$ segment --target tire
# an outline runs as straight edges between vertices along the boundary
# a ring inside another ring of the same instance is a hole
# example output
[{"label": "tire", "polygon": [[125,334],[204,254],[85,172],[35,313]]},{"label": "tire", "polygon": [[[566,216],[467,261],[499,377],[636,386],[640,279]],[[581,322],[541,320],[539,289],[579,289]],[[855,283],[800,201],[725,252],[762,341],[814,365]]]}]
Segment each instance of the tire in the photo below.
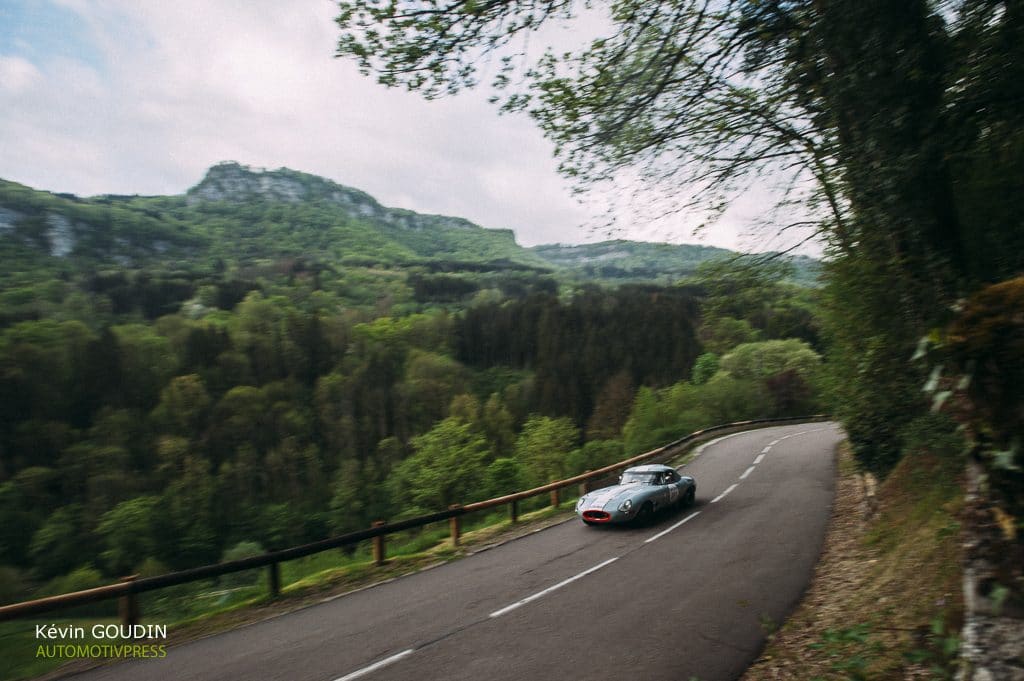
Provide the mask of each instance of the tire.
[{"label": "tire", "polygon": [[653,505],[649,502],[645,502],[635,518],[636,525],[644,525],[650,522],[653,516]]},{"label": "tire", "polygon": [[687,508],[692,507],[695,503],[695,488],[690,487],[687,492],[683,498],[682,504],[681,504],[683,508]]}]

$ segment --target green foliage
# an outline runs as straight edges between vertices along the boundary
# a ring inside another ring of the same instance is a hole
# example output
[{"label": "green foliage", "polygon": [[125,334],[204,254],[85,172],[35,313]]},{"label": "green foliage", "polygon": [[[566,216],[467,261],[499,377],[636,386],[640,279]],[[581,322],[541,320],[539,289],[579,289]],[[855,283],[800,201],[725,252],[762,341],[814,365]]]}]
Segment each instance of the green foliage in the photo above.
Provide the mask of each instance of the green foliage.
[{"label": "green foliage", "polygon": [[869,669],[871,663],[879,654],[883,648],[881,643],[872,638],[873,633],[871,625],[859,624],[852,627],[840,630],[832,629],[823,632],[818,642],[812,643],[809,647],[822,650],[832,659],[832,670],[854,681],[866,681],[870,678]]},{"label": "green foliage", "polygon": [[817,295],[815,291],[795,285],[791,280],[794,269],[790,263],[750,258],[739,258],[731,260],[712,261],[703,265],[686,282],[702,291],[704,297],[702,309],[704,317],[699,336],[709,351],[724,355],[739,345],[768,339],[799,338],[815,346],[819,344],[817,323],[814,317]]},{"label": "green foliage", "polygon": [[[223,552],[220,562],[227,562],[262,555],[267,551],[257,542],[244,540],[237,543]],[[219,578],[220,583],[229,588],[252,585],[258,581],[262,572],[254,570],[245,570],[224,575]]]},{"label": "green foliage", "polygon": [[702,354],[698,357],[695,363],[692,374],[692,381],[694,385],[704,385],[719,370],[721,362],[719,356],[711,352]]},{"label": "green foliage", "polygon": [[742,420],[767,417],[770,413],[771,407],[763,382],[751,379],[738,378],[724,372],[719,372],[701,388],[699,396],[700,402],[707,415],[708,421],[707,425],[719,423],[727,423]]},{"label": "green foliage", "polygon": [[121,397],[125,404],[144,409],[152,409],[158,403],[161,389],[175,373],[177,362],[168,338],[158,334],[153,328],[140,324],[132,324],[114,327],[114,331],[121,354],[121,370],[122,374]]},{"label": "green foliage", "polygon": [[200,376],[193,374],[173,378],[161,392],[161,399],[156,411],[155,417],[164,422],[173,432],[188,434],[201,430],[211,401]]},{"label": "green foliage", "polygon": [[725,371],[718,371],[705,384],[697,385],[683,381],[661,390],[653,390],[643,387],[638,391],[623,432],[623,442],[626,453],[631,455],[652,449],[692,432],[712,425],[771,416],[779,408],[765,381],[748,378],[738,378]]},{"label": "green foliage", "polygon": [[[670,284],[696,273],[705,262],[726,260],[732,253],[720,248],[688,244],[683,245],[615,240],[591,244],[567,245],[561,244],[534,246],[530,250],[553,265],[574,270],[580,277],[618,282],[631,281],[643,281]],[[791,276],[803,283],[814,283],[818,273],[817,263],[806,256],[799,256],[787,260],[793,267]]]},{"label": "green foliage", "polygon": [[405,380],[397,388],[406,404],[410,432],[423,432],[429,429],[431,425],[445,417],[449,405],[456,396],[464,394],[467,388],[468,379],[467,372],[461,364],[447,356],[418,350],[414,350],[409,353],[405,369]]},{"label": "green foliage", "polygon": [[266,545],[272,550],[280,550],[304,542],[305,538],[303,530],[305,519],[296,508],[284,503],[276,503],[263,506],[260,510],[260,534]]},{"label": "green foliage", "polygon": [[950,629],[942,618],[934,618],[920,645],[904,653],[904,658],[911,664],[927,667],[932,679],[939,679],[950,680],[957,678],[958,660],[961,642],[957,632]]},{"label": "green foliage", "polygon": [[383,519],[382,515],[377,515],[374,500],[388,492],[386,487],[376,484],[375,476],[372,464],[360,464],[357,460],[349,459],[343,462],[336,473],[331,501],[331,528],[335,533],[342,534],[368,527],[373,520]]},{"label": "green foliage", "polygon": [[142,563],[135,568],[135,572],[140,578],[153,577],[167,574],[170,570],[165,564],[153,557],[148,557]]},{"label": "green foliage", "polygon": [[[952,304],[983,285],[1018,276],[1024,265],[1020,192],[1024,121],[1020,101],[1024,51],[1020,16],[1000,3],[898,3],[871,1],[706,4],[685,2],[617,3],[593,40],[572,50],[514,51],[523,36],[551,22],[579,19],[584,10],[563,2],[505,2],[462,14],[458,4],[428,12],[407,12],[404,4],[352,0],[340,3],[338,55],[351,58],[386,86],[402,86],[431,98],[477,85],[487,55],[502,55],[502,67],[493,75],[494,99],[507,111],[527,111],[556,146],[561,172],[581,190],[605,191],[626,176],[639,177],[656,197],[654,213],[702,208],[714,218],[754,179],[769,176],[790,190],[780,193],[779,212],[823,236],[830,250],[828,335],[831,343],[833,400],[862,462],[880,471],[892,466],[901,451],[899,432],[925,410],[918,391],[923,377],[906,364],[917,338],[942,325]],[[816,325],[804,303],[775,305],[785,274],[726,261],[703,265],[696,278],[706,290],[704,339],[710,352],[726,353],[742,328],[722,319],[744,320],[768,338],[798,337],[819,348]],[[1023,451],[1017,444],[1000,457]]]},{"label": "green foliage", "polygon": [[507,457],[512,454],[515,438],[513,416],[497,393],[492,393],[485,404],[480,415],[480,424],[491,448],[491,456],[496,459]]},{"label": "green foliage", "polygon": [[833,412],[844,424],[859,462],[876,473],[888,470],[900,459],[903,445],[899,435],[907,424],[927,412],[928,407],[922,387],[926,378],[917,364],[910,361],[918,335],[914,331],[914,320],[908,317],[891,315],[891,276],[870,263],[846,260],[829,265],[823,318],[831,349],[828,367],[829,401]]},{"label": "green foliage", "polygon": [[945,414],[934,412],[923,415],[906,425],[900,433],[900,438],[904,443],[905,450],[918,454],[929,454],[949,459],[956,459],[962,452],[964,441],[962,435],[958,433],[956,423]]},{"label": "green foliage", "polygon": [[154,555],[156,551],[156,540],[154,536],[155,514],[159,500],[155,497],[143,496],[123,502],[102,517],[96,531],[103,537],[105,548],[101,555],[111,574],[127,575],[146,558]]},{"label": "green foliage", "polygon": [[721,359],[721,369],[739,379],[762,380],[791,370],[804,378],[812,376],[818,369],[821,363],[821,357],[804,342],[797,339],[785,339],[743,344],[736,347]]},{"label": "green foliage", "polygon": [[580,448],[573,450],[568,456],[566,462],[566,469],[567,475],[575,475],[590,470],[595,470],[614,463],[625,458],[625,454],[622,443],[617,440],[593,440],[587,442]]},{"label": "green foliage", "polygon": [[519,462],[515,458],[503,457],[494,460],[487,466],[486,473],[487,488],[492,498],[523,490],[522,476],[522,469]]},{"label": "green foliage", "polygon": [[1024,306],[1024,276],[1019,276],[983,289],[966,301],[949,327],[943,359],[951,360],[960,374],[956,379],[958,384],[948,386],[967,398],[969,405],[968,419],[981,447],[992,462],[991,467],[999,485],[1005,485],[1005,497],[1015,499],[1016,513],[1024,515],[1024,445],[1021,434],[1024,430],[1024,369],[1020,360],[1024,352],[1024,323],[1019,312]]},{"label": "green foliage", "polygon": [[87,554],[88,537],[82,535],[82,507],[74,505],[62,507],[53,512],[46,521],[33,535],[30,550],[33,565],[40,576],[44,578],[51,578],[69,571],[81,562],[83,554]]},{"label": "green foliage", "polygon": [[564,477],[567,473],[566,462],[566,455],[576,447],[579,439],[579,432],[568,418],[556,418],[534,415],[526,421],[517,439],[515,447],[515,457],[522,467],[525,481],[531,486],[538,486]]},{"label": "green foliage", "polygon": [[18,566],[29,566],[30,545],[34,535],[46,518],[44,509],[53,507],[53,503],[40,504],[34,503],[19,487],[14,481],[0,483],[0,552],[7,564]]},{"label": "green foliage", "polygon": [[18,568],[6,565],[0,565],[0,605],[4,605],[28,599],[29,591],[26,576]]},{"label": "green foliage", "polygon": [[483,479],[484,466],[489,450],[486,440],[470,425],[452,417],[439,422],[428,432],[412,439],[414,453],[395,468],[390,481],[392,492],[396,498],[405,498],[418,508],[428,512],[443,510],[456,503],[467,503],[480,497]]},{"label": "green foliage", "polygon": [[468,366],[479,367],[500,364],[535,370],[536,401],[533,411],[568,416],[579,426],[585,426],[599,402],[603,402],[596,424],[599,437],[616,437],[628,393],[633,385],[665,385],[688,373],[700,349],[695,330],[698,312],[696,299],[685,290],[632,286],[610,292],[591,287],[579,288],[567,303],[552,296],[533,296],[498,306],[482,306],[469,309],[456,321],[456,356]]},{"label": "green foliage", "polygon": [[[134,571],[162,572],[214,562],[242,541],[277,548],[367,527],[372,522],[512,491],[608,463],[623,456],[619,439],[640,385],[657,389],[687,375],[702,349],[696,330],[701,314],[697,289],[640,285],[608,289],[579,283],[581,277],[515,245],[511,233],[482,230],[463,221],[385,209],[362,193],[288,170],[260,174],[230,163],[215,170],[186,197],[61,197],[0,182],[0,208],[16,212],[0,275],[0,550],[6,563],[39,583],[91,562],[107,581]],[[630,255],[628,280],[673,278],[675,254],[702,261],[716,249],[615,244]],[[642,435],[657,445],[708,419],[697,402]],[[50,252],[69,233],[71,251]]]},{"label": "green foliage", "polygon": [[618,438],[628,418],[634,393],[634,387],[630,375],[625,371],[620,371],[606,382],[598,394],[594,408],[586,427],[586,437],[591,440],[612,439]]},{"label": "green foliage", "polygon": [[697,388],[686,382],[682,382],[658,391],[643,387],[638,390],[630,415],[623,429],[622,436],[625,453],[631,455],[647,451],[710,424],[710,416],[704,407]]},{"label": "green foliage", "polygon": [[85,565],[77,568],[62,576],[56,577],[45,584],[40,590],[40,595],[56,595],[89,589],[105,585],[107,582],[99,571],[90,566]]}]

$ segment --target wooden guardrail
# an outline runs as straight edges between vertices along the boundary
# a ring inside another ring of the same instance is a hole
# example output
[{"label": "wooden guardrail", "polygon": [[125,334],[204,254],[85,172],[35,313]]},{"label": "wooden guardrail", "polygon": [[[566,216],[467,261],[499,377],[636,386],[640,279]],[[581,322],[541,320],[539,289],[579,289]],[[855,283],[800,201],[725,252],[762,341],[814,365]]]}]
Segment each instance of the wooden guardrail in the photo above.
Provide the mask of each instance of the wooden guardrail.
[{"label": "wooden guardrail", "polygon": [[658,448],[599,469],[531,489],[488,500],[462,505],[454,505],[447,510],[391,523],[378,521],[370,528],[310,543],[259,555],[145,578],[130,576],[115,584],[8,605],[0,606],[0,622],[116,598],[121,599],[119,610],[123,624],[138,624],[139,612],[137,594],[241,571],[266,567],[271,595],[276,597],[280,590],[280,563],[337,548],[354,545],[367,540],[374,540],[374,560],[379,566],[385,562],[384,536],[449,519],[453,544],[458,545],[461,532],[460,517],[466,514],[508,504],[513,523],[518,519],[518,503],[522,500],[547,493],[551,495],[552,506],[559,504],[559,490],[579,484],[583,493],[593,481],[604,479],[629,466],[662,458],[669,459],[681,453],[685,447],[723,431],[785,423],[827,420],[826,414],[813,416],[752,420],[720,425],[697,431]]}]

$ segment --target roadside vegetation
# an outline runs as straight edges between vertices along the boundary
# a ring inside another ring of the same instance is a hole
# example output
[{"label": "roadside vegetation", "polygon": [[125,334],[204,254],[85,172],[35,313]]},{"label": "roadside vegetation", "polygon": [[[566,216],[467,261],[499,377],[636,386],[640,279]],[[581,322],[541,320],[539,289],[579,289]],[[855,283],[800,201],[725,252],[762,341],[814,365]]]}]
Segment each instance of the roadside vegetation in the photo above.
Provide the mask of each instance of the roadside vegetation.
[{"label": "roadside vegetation", "polygon": [[[368,543],[350,552],[336,550],[281,564],[281,593],[276,599],[270,596],[266,573],[259,569],[152,592],[141,596],[144,621],[168,625],[169,636],[165,644],[170,646],[282,614],[423,569],[428,569],[449,560],[508,541],[570,517],[575,498],[556,507],[546,506],[521,514],[517,523],[511,524],[505,513],[482,514],[465,520],[459,547],[452,547],[447,523],[387,537],[387,562],[381,567],[374,563]],[[0,681],[15,681],[32,678],[58,670],[59,674],[76,672],[103,663],[104,659],[69,660],[34,656],[39,643],[34,634],[35,624],[84,627],[88,637],[73,642],[80,645],[112,643],[108,640],[94,640],[88,633],[95,624],[119,623],[114,601],[62,611],[45,618],[0,623],[0,656],[8,662],[0,670]],[[547,503],[546,497],[523,502],[526,509]]]},{"label": "roadside vegetation", "polygon": [[272,195],[231,195],[217,177],[246,180],[248,169],[226,163],[187,197],[56,197],[4,182],[0,326],[0,566],[4,601],[92,586],[131,572],[150,574],[314,539],[457,501],[471,501],[589,468],[715,422],[829,409],[844,424],[857,470],[881,479],[878,517],[848,549],[859,559],[849,619],[819,613],[824,625],[807,645],[822,676],[874,678],[919,668],[942,677],[950,668],[959,608],[947,585],[955,582],[956,484],[968,457],[982,468],[994,519],[987,584],[1008,608],[1024,605],[1024,278],[1021,179],[1024,174],[1024,12],[1013,2],[616,2],[605,35],[567,58],[501,53],[548,19],[573,20],[571,2],[460,3],[403,15],[403,3],[339,2],[340,52],[385,82],[435,96],[475,85],[481,54],[496,51],[496,100],[509,112],[529,112],[559,150],[562,171],[582,190],[605,190],[625,175],[664,190],[657,214],[704,206],[713,218],[753,181],[767,176],[789,190],[764,219],[777,229],[808,228],[827,245],[820,289],[796,286],[785,265],[756,267],[747,260],[706,263],[674,285],[582,283],[511,239],[458,221],[383,210],[365,195],[287,170],[274,174]]},{"label": "roadside vegetation", "polygon": [[[361,193],[290,170],[261,174],[223,163],[185,197],[67,197],[3,184],[0,197],[12,226],[0,278],[0,567],[4,575],[0,604],[89,588],[132,574],[149,576],[273,550],[519,490],[611,463],[702,427],[739,419],[802,414],[821,410],[822,350],[816,315],[818,290],[795,283],[793,265],[737,258],[704,262],[679,284],[580,282],[579,274],[543,269],[544,261],[505,238],[453,219],[385,211]],[[181,617],[210,601],[245,599],[243,585],[206,585],[148,614]],[[286,580],[305,576],[290,571],[320,569],[312,560],[284,565]],[[307,195],[306,204],[248,191]],[[395,226],[398,219],[424,223],[419,231]],[[346,233],[348,254],[333,251]],[[368,214],[355,219],[348,201]],[[189,595],[221,591],[193,602]]]},{"label": "roadside vegetation", "polygon": [[[622,215],[702,214],[712,221],[752,186],[779,188],[773,206],[763,205],[760,222],[771,235],[804,228],[826,244],[821,325],[830,406],[847,433],[857,464],[882,479],[914,467],[924,437],[944,437],[929,415],[942,412],[957,424],[963,442],[959,470],[969,458],[983,470],[982,493],[993,508],[970,518],[967,535],[992,534],[978,556],[986,562],[987,586],[1020,615],[1024,601],[1024,361],[1024,234],[1019,186],[1024,173],[1024,39],[1024,17],[1019,2],[854,0],[771,2],[611,2],[601,28],[592,29],[591,5],[556,2],[450,3],[422,11],[408,4],[347,0],[340,3],[338,55],[351,60],[385,86],[406,88],[430,99],[484,85],[504,112],[529,114],[555,147],[560,170],[578,191],[611,200],[610,222]],[[527,49],[524,37],[549,24],[587,24],[581,44],[555,49]],[[615,198],[629,205],[640,191],[650,199],[637,211],[622,211]],[[840,633],[836,642],[864,643],[865,631]]]},{"label": "roadside vegetation", "polygon": [[853,680],[954,679],[957,671],[963,611],[961,555],[961,519],[965,501],[961,454],[963,443],[948,421],[932,419],[909,437],[912,456],[904,457],[876,489],[874,478],[857,464],[848,445],[842,447],[836,503],[825,547],[811,584],[798,610],[783,624],[765,622],[769,644],[743,678],[747,681],[774,679],[797,681],[821,680]]}]

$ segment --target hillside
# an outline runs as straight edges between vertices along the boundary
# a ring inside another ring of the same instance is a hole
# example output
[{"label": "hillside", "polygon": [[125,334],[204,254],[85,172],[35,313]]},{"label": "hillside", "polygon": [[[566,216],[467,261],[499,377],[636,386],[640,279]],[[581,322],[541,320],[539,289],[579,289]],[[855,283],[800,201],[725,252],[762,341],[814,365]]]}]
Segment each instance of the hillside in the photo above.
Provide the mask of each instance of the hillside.
[{"label": "hillside", "polygon": [[[597,468],[719,422],[820,412],[815,292],[786,283],[782,267],[756,275],[727,261],[681,287],[608,279],[589,284],[574,269],[517,246],[510,232],[483,229],[465,221],[386,208],[362,192],[289,170],[260,171],[222,163],[182,196],[76,198],[0,183],[0,433],[0,604],[94,587],[126,574],[156,575],[361,530],[377,520],[405,517],[508,493]],[[197,584],[147,608],[147,617],[185,620],[209,612],[208,584]],[[214,607],[231,607],[263,595],[260,585],[237,582]],[[315,559],[284,575],[286,583],[338,567]]]},{"label": "hillside", "polygon": [[631,278],[640,279],[677,278],[692,274],[700,263],[729,256],[735,254],[725,249],[695,245],[681,245],[614,240],[597,243],[574,245],[562,244],[542,245],[534,247],[530,250],[551,264],[563,268],[575,270],[590,278]]},{"label": "hillside", "polygon": [[[730,255],[730,251],[713,247],[616,241],[582,245],[518,246],[511,230],[485,229],[462,218],[422,214],[384,206],[366,193],[317,176],[286,169],[263,170],[226,162],[211,167],[197,185],[178,196],[138,196],[106,195],[88,198],[39,191],[0,179],[0,233],[6,237],[0,249],[5,266],[1,276],[34,270],[67,271],[100,267],[181,269],[202,270],[213,267],[294,266],[322,269],[349,267],[425,267],[429,272],[490,271],[557,272],[571,279],[670,283],[693,272],[700,263]],[[792,258],[801,279],[812,280],[814,260]]]},{"label": "hillside", "polygon": [[517,245],[511,231],[483,229],[463,219],[429,215],[383,207],[369,195],[319,177],[285,169],[262,171],[227,162],[211,167],[202,181],[182,196],[152,197],[107,195],[87,199],[38,191],[10,182],[0,182],[0,230],[14,238],[5,239],[5,255],[37,259],[41,256],[130,267],[192,259],[244,264],[259,260],[299,256],[326,264],[409,264],[433,260],[515,263],[529,267],[546,267],[546,262]]},{"label": "hillside", "polygon": [[[530,250],[553,266],[570,271],[581,278],[614,281],[659,281],[663,283],[672,283],[695,273],[701,264],[738,256],[735,252],[715,247],[687,244],[675,244],[612,240],[597,243],[576,245],[558,244],[534,246]],[[793,278],[798,284],[815,285],[820,270],[819,262],[806,256],[784,256],[793,267]],[[769,257],[776,254],[767,253],[749,257]]]}]

